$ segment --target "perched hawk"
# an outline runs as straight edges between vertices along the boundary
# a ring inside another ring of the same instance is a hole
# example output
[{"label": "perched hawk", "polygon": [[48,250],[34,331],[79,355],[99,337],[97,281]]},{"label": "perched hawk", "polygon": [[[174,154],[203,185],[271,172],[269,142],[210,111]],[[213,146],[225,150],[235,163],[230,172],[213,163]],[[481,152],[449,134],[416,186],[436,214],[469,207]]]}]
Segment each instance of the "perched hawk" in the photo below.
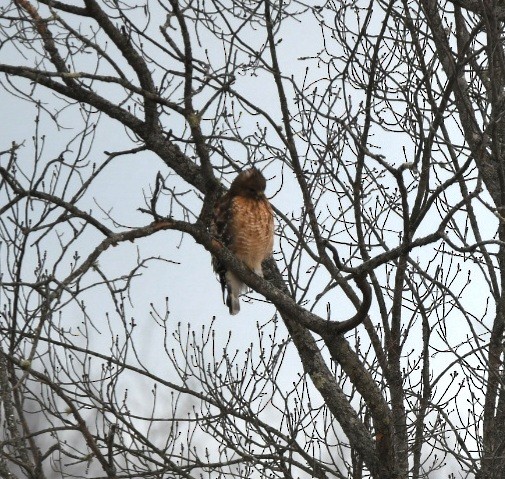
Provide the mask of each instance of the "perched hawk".
[{"label": "perched hawk", "polygon": [[[274,231],[274,222],[272,208],[264,193],[266,185],[266,180],[260,171],[254,167],[240,173],[233,181],[228,192],[223,195],[216,203],[210,232],[240,260],[259,276],[263,276],[262,262],[272,254]],[[218,274],[223,293],[223,300],[225,295],[225,287],[227,292],[226,301],[230,314],[235,315],[240,311],[239,296],[245,289],[245,285],[233,272],[228,271],[224,263],[213,257],[213,262],[214,271]]]}]

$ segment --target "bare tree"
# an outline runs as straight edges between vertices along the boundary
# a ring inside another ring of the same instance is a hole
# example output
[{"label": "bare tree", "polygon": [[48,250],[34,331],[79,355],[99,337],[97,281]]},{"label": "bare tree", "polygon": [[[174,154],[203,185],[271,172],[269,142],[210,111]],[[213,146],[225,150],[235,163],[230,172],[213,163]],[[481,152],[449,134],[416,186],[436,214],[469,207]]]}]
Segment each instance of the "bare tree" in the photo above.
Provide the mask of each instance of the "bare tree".
[{"label": "bare tree", "polygon": [[[317,6],[294,0],[169,0],[156,2],[13,0],[0,5],[0,63],[2,95],[7,105],[33,105],[36,123],[26,122],[23,142],[3,137],[0,156],[1,315],[0,367],[2,434],[0,442],[0,477],[219,477],[416,478],[453,477],[502,478],[505,473],[505,397],[503,361],[505,289],[504,165],[505,105],[504,5],[493,0],[324,2]],[[179,313],[144,288],[150,271],[161,266],[164,275],[176,274],[178,257],[164,251],[161,235],[176,244],[189,236],[196,241],[195,252],[213,252],[251,288],[255,307],[263,297],[276,308],[256,321],[258,334],[245,351],[235,350],[230,338],[217,337],[212,323],[199,331],[168,320]],[[256,276],[211,238],[209,226],[213,205],[237,172],[255,163],[269,179],[277,223],[277,253],[264,265],[265,279]],[[120,174],[139,177],[138,185],[110,210],[106,197],[121,189]],[[152,348],[138,349],[151,330]]]}]

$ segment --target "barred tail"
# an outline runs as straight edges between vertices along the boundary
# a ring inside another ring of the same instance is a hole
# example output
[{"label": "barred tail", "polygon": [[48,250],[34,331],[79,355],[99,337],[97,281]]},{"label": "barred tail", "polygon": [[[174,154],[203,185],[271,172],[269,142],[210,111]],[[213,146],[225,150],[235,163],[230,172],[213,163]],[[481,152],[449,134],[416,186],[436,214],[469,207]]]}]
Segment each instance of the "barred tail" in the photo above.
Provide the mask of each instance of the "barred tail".
[{"label": "barred tail", "polygon": [[229,313],[232,315],[235,315],[239,313],[240,309],[240,302],[238,297],[233,295],[233,293],[229,292],[228,291],[228,296],[226,302],[227,305],[229,309]]},{"label": "barred tail", "polygon": [[226,274],[226,279],[227,293],[226,304],[229,309],[229,313],[232,315],[236,315],[240,310],[240,305],[239,296],[243,291],[245,287],[244,283],[236,277],[233,273],[228,271]]}]

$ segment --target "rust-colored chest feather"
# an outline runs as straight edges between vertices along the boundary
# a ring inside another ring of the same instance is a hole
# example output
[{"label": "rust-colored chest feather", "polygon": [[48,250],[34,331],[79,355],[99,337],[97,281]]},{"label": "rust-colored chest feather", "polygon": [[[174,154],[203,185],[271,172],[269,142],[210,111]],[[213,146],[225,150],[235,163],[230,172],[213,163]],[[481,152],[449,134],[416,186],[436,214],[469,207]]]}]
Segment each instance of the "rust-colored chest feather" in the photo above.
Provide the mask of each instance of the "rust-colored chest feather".
[{"label": "rust-colored chest feather", "polygon": [[260,199],[237,196],[232,199],[231,204],[229,231],[229,248],[235,255],[254,271],[261,271],[261,262],[271,255],[273,247],[274,228],[273,211],[267,199],[262,197]]}]

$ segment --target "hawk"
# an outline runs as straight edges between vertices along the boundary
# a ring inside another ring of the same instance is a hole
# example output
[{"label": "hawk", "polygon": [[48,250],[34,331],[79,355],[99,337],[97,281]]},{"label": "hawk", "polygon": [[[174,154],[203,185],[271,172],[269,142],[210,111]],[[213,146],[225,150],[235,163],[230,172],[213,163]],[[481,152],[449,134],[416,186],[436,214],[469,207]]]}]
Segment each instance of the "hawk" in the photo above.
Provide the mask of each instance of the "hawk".
[{"label": "hawk", "polygon": [[[211,227],[211,233],[221,244],[225,246],[240,260],[259,276],[263,277],[262,262],[272,254],[274,233],[274,225],[273,210],[265,194],[266,181],[262,173],[254,167],[239,173],[232,183],[229,190],[216,202]],[[225,303],[228,307],[230,314],[235,315],[240,311],[239,295],[246,290],[246,286],[233,272],[228,270],[225,264],[217,258],[213,257],[212,264],[221,284],[224,301],[225,297],[225,288],[227,293]]]}]

